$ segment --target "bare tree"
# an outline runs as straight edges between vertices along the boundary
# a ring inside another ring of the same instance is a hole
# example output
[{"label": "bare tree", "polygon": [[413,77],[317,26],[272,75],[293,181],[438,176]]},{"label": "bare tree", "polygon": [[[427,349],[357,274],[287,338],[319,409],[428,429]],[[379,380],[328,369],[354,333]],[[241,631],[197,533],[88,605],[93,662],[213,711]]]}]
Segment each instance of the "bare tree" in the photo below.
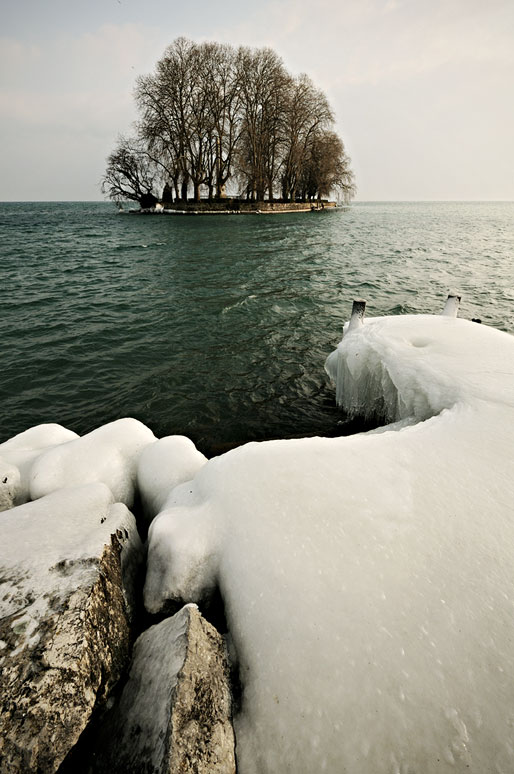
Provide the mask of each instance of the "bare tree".
[{"label": "bare tree", "polygon": [[301,182],[303,198],[310,199],[316,197],[321,198],[329,195],[331,191],[336,190],[341,192],[345,201],[349,201],[355,192],[354,178],[350,166],[350,160],[345,151],[343,142],[335,132],[326,130],[318,133],[311,144],[309,155],[303,168]]},{"label": "bare tree", "polygon": [[160,158],[167,170],[176,194],[176,198],[187,200],[188,187],[195,164],[191,162],[191,109],[194,84],[192,80],[193,70],[192,65],[194,44],[184,38],[180,38],[167,48],[162,58],[157,62],[155,74],[138,78],[135,91],[136,103],[142,116],[138,128],[140,136],[146,141],[156,157]]},{"label": "bare tree", "polygon": [[203,72],[208,98],[209,111],[211,118],[209,134],[209,150],[207,170],[207,182],[210,198],[215,187],[217,199],[222,197],[224,188],[232,173],[235,153],[241,136],[242,124],[241,111],[242,107],[241,72],[237,66],[237,54],[231,46],[214,43],[203,44]]},{"label": "bare tree", "polygon": [[252,50],[240,47],[238,54],[238,67],[240,74],[243,99],[243,123],[239,155],[240,165],[240,178],[244,181],[248,199],[263,201],[267,190],[270,199],[273,198],[274,186],[280,162],[280,145],[283,139],[283,108],[290,80],[281,60],[270,48]]},{"label": "bare tree", "polygon": [[155,187],[158,182],[158,171],[146,152],[145,148],[135,139],[129,139],[120,135],[116,149],[108,157],[106,171],[101,184],[102,192],[117,202],[130,200],[139,202],[142,208],[153,207],[159,199],[155,194]]},{"label": "bare tree", "polygon": [[316,89],[309,78],[305,75],[301,75],[291,83],[285,104],[286,138],[284,148],[284,156],[281,179],[283,200],[295,200],[304,166],[309,163],[312,152],[312,147],[316,138],[322,130],[333,123],[333,115],[325,95],[320,90]]}]

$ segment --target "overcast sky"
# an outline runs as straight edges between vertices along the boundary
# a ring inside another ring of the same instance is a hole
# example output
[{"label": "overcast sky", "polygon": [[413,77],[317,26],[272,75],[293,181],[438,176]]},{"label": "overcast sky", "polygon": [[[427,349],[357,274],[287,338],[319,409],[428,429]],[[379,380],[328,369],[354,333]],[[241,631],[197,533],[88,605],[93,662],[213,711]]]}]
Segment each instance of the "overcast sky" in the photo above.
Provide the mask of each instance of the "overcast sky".
[{"label": "overcast sky", "polygon": [[152,4],[134,0],[2,0],[0,14],[0,200],[101,200],[99,185],[107,157],[119,132],[128,132],[135,115],[131,92],[137,75],[150,72],[168,44],[178,36],[256,46],[271,46],[283,59],[291,73],[306,72],[327,95],[337,117],[337,128],[353,161],[360,200],[514,199],[514,0],[280,0],[253,2],[242,0],[153,0]]}]

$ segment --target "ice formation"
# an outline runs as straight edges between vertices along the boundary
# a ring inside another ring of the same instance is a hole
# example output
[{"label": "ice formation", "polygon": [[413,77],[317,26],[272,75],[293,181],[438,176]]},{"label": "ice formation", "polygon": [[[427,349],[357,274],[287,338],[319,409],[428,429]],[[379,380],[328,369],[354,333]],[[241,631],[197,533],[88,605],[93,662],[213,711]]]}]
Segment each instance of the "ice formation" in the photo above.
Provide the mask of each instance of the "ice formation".
[{"label": "ice formation", "polygon": [[19,481],[15,484],[14,505],[22,504],[29,499],[29,481],[33,462],[45,451],[56,446],[78,438],[77,434],[57,424],[43,424],[31,428],[13,437],[0,445],[0,458],[18,469],[19,473]]},{"label": "ice formation", "polygon": [[176,435],[162,438],[144,449],[139,459],[137,470],[137,482],[146,518],[150,521],[165,508],[165,503],[171,492],[176,486],[192,479],[198,471],[207,461],[206,457],[198,451],[191,440],[183,436]]},{"label": "ice formation", "polygon": [[514,498],[514,339],[508,335],[464,320],[423,315],[373,319],[349,332],[326,365],[338,383],[338,401],[351,412],[377,415],[396,423],[375,432],[337,439],[309,439],[248,444],[206,463],[191,482],[176,489],[150,529],[145,601],[150,611],[165,607],[169,599],[196,602],[218,582],[244,685],[242,712],[235,718],[239,769],[242,774],[304,773],[349,771],[353,774],[508,772],[514,771],[514,648],[513,502]]},{"label": "ice formation", "polygon": [[83,436],[59,445],[43,453],[32,465],[29,488],[31,500],[37,499],[61,488],[80,485],[93,482],[102,482],[108,486],[116,501],[131,507],[135,492],[137,464],[140,455],[145,446],[156,441],[155,435],[147,427],[136,419],[123,418],[102,426]]}]

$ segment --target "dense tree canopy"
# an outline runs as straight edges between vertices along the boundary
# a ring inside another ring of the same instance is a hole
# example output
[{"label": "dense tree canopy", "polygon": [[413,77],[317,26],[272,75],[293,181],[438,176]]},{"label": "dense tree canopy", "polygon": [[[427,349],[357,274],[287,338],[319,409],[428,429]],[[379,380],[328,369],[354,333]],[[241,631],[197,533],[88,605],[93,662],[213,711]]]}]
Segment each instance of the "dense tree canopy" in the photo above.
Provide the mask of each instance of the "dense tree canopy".
[{"label": "dense tree canopy", "polygon": [[137,79],[135,97],[139,115],[133,138],[120,137],[108,160],[101,188],[112,200],[137,200],[146,207],[161,199],[166,201],[224,197],[228,186],[234,194],[251,201],[280,199],[290,201],[325,197],[337,190],[346,201],[351,198],[355,190],[350,163],[342,141],[333,130],[334,116],[325,96],[306,75],[291,76],[276,53],[268,48],[254,49],[211,43],[198,44],[180,37],[167,48],[154,73]]}]

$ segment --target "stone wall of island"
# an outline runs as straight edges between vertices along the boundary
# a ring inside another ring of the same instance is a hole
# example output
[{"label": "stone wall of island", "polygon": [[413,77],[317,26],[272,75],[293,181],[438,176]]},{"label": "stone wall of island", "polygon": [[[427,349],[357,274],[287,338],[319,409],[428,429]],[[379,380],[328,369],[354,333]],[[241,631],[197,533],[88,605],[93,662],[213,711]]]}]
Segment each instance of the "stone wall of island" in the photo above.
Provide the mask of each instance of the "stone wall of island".
[{"label": "stone wall of island", "polygon": [[206,200],[184,202],[178,201],[174,203],[159,203],[154,207],[141,209],[135,212],[173,214],[260,214],[306,212],[319,212],[337,208],[337,203],[333,201],[317,200],[310,202],[281,202],[275,201],[251,202],[229,199],[210,202]]}]

